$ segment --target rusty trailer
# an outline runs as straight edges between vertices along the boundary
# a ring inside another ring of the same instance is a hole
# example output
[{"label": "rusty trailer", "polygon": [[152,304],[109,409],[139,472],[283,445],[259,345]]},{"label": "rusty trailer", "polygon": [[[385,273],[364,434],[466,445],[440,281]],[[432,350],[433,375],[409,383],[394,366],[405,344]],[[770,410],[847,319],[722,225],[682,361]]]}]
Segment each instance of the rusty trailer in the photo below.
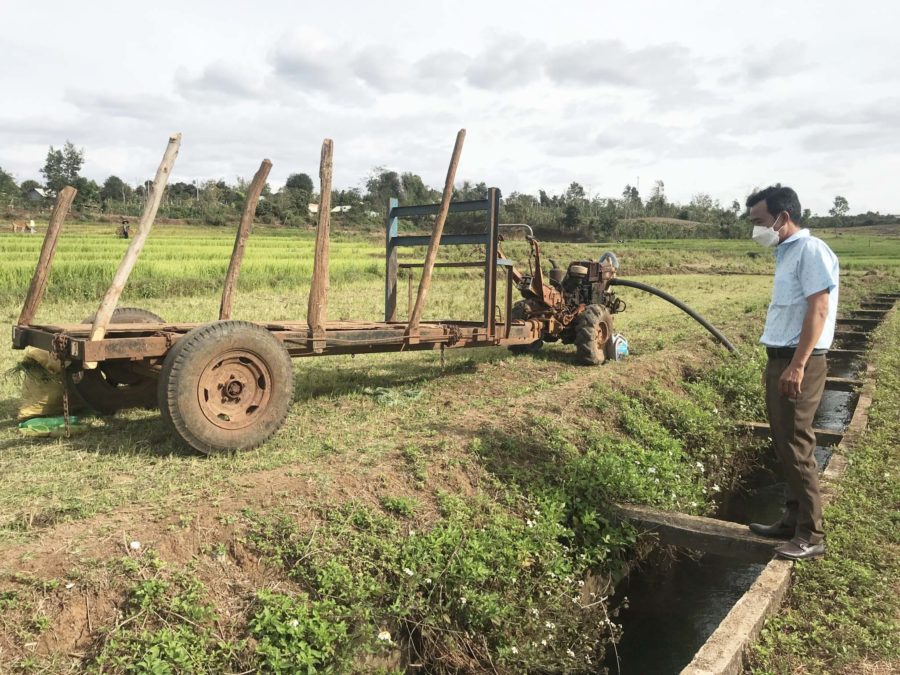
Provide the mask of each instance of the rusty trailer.
[{"label": "rusty trailer", "polygon": [[[35,347],[53,353],[67,366],[67,395],[78,394],[90,408],[106,414],[130,407],[159,408],[166,424],[190,446],[206,454],[255,448],[281,428],[290,406],[294,388],[291,358],[347,354],[505,346],[517,351],[532,351],[549,339],[575,343],[584,363],[599,363],[609,356],[612,342],[612,313],[622,308],[608,288],[617,268],[614,258],[574,263],[565,271],[554,269],[548,282],[542,277],[539,246],[528,232],[534,264],[530,275],[520,274],[501,252],[500,191],[490,187],[486,199],[451,202],[452,189],[465,132],[459,131],[439,204],[403,206],[391,199],[386,220],[385,321],[326,321],[332,142],[323,142],[320,176],[322,190],[307,321],[232,321],[232,300],[256,206],[272,162],[264,159],[249,188],[223,290],[218,321],[199,323],[170,323],[144,309],[117,307],[122,290],[146,240],[180,144],[180,135],[171,136],[139,226],[97,312],[83,323],[41,324],[33,320],[44,293],[61,226],[76,191],[68,187],[60,192],[20,318],[12,333],[13,349]],[[482,321],[421,321],[434,267],[483,268],[484,296]],[[410,298],[409,321],[397,321],[398,269],[423,269],[414,305]],[[484,230],[473,234],[443,234],[448,213],[477,213],[484,214]],[[468,262],[436,262],[439,246],[483,245],[484,259]],[[431,236],[399,235],[399,219],[436,215]],[[399,249],[427,245],[425,261],[399,263]],[[518,289],[525,299],[513,303],[513,290]],[[505,287],[498,306],[498,279]]]}]

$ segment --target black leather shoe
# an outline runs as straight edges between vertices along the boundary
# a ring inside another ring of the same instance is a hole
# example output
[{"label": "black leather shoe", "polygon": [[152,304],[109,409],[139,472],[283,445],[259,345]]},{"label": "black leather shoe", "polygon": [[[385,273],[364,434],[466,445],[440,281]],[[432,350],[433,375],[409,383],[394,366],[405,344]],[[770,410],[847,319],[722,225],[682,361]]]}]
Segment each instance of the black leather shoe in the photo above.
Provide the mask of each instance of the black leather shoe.
[{"label": "black leather shoe", "polygon": [[792,540],[775,548],[776,554],[780,557],[792,560],[804,560],[813,558],[824,555],[825,551],[825,546],[824,542],[816,544],[810,544],[806,542],[796,540]]},{"label": "black leather shoe", "polygon": [[782,539],[791,539],[795,534],[795,526],[786,524],[782,521],[778,521],[777,523],[770,525],[755,523],[749,523],[749,529],[754,533],[766,537]]}]

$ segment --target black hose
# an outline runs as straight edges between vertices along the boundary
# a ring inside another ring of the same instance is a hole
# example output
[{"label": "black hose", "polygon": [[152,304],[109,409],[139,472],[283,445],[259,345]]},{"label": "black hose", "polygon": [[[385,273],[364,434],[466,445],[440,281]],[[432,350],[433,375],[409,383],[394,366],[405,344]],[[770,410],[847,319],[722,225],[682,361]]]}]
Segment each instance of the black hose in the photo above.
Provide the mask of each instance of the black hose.
[{"label": "black hose", "polygon": [[660,290],[646,284],[640,282],[617,278],[613,278],[610,282],[611,285],[616,285],[634,288],[653,294],[671,303],[686,313],[699,323],[709,332],[730,352],[735,353],[737,350],[727,338],[704,318],[691,308],[672,296]]}]

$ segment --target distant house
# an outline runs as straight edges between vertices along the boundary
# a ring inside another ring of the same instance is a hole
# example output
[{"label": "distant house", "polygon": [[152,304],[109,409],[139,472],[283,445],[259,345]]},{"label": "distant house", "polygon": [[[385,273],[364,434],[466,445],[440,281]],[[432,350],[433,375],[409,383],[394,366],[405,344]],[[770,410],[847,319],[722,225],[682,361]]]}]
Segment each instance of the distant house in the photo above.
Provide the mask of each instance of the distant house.
[{"label": "distant house", "polygon": [[319,205],[317,204],[310,203],[309,205],[308,203],[308,209],[310,213],[312,213],[317,214],[319,209]]},{"label": "distant house", "polygon": [[41,188],[34,187],[29,190],[25,195],[26,200],[30,202],[40,202],[50,198],[49,191]]},{"label": "distant house", "polygon": [[333,213],[345,213],[351,211],[351,205],[340,205],[332,208],[331,211]]}]

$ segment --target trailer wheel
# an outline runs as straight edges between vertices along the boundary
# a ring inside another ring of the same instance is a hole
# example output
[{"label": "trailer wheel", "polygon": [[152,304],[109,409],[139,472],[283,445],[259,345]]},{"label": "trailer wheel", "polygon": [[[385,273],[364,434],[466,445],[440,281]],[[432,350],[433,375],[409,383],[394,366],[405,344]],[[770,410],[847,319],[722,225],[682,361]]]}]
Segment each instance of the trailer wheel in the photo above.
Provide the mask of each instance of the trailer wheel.
[{"label": "trailer wheel", "polygon": [[158,386],[158,400],[163,420],[191,447],[206,454],[255,448],[267,440],[282,426],[293,398],[293,371],[290,357],[283,344],[264,328],[244,321],[220,321],[195,328],[177,341],[164,360]]},{"label": "trailer wheel", "polygon": [[614,358],[613,329],[612,318],[608,310],[600,305],[592,304],[587,307],[577,320],[574,340],[579,361],[586,365],[601,365],[605,360]]},{"label": "trailer wheel", "polygon": [[[543,347],[544,342],[541,338],[529,344],[515,345],[508,346],[509,351],[514,354],[526,354],[535,353]],[[510,313],[510,320],[524,320],[526,317],[525,313],[526,301],[520,300],[512,305]]]},{"label": "trailer wheel", "polygon": [[[67,371],[66,375],[68,384],[83,400],[92,409],[102,414],[112,414],[120,410],[131,408],[156,408],[156,378],[135,373],[127,368],[125,364],[114,361],[107,361],[99,363],[97,368],[88,370]],[[139,308],[120,307],[115,309],[110,321],[111,324],[134,323],[141,324],[165,323],[164,319],[149,311]],[[82,321],[83,324],[93,324],[94,314]]]}]

